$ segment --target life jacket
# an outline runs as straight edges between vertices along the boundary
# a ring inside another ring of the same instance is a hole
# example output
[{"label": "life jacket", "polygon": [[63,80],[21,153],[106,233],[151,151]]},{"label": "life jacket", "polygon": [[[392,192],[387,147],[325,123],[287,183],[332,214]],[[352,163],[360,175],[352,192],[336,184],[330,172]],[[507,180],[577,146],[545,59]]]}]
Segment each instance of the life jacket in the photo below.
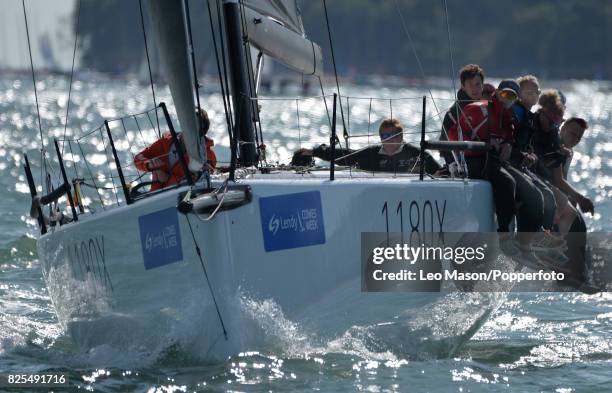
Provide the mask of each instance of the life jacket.
[{"label": "life jacket", "polygon": [[[497,142],[511,142],[514,136],[515,122],[514,117],[510,110],[504,108],[496,96],[493,96],[491,101],[484,100],[468,104],[464,107],[458,123],[454,124],[449,131],[449,140],[454,141],[459,140],[459,132],[461,132],[462,139],[466,141],[480,141],[493,144]],[[464,152],[466,156],[480,156],[484,154],[483,152],[469,151]]]},{"label": "life jacket", "polygon": [[[147,167],[147,163],[150,159],[157,158],[161,160],[162,164],[159,168],[151,171],[153,183],[150,190],[153,191],[172,185],[176,184],[184,178],[184,174],[179,155],[178,147],[174,142],[170,132],[166,132],[154,143],[135,156],[134,161],[135,167],[144,172],[150,171]],[[214,169],[216,166],[216,155],[212,149],[214,143],[212,139],[206,138],[206,147],[207,161]],[[178,133],[177,137],[182,148],[187,165],[189,165],[189,157],[186,153],[183,144],[182,133]]]}]

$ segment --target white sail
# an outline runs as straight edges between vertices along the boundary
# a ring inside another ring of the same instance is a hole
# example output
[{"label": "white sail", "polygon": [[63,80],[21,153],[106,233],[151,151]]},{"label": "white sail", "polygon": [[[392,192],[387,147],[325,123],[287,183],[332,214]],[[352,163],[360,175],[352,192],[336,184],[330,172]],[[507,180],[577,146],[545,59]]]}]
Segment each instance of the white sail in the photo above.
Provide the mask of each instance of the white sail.
[{"label": "white sail", "polygon": [[185,14],[182,1],[149,0],[148,2],[154,39],[158,46],[160,60],[165,71],[165,75],[169,84],[187,150],[190,160],[189,164],[190,170],[196,171],[202,168],[202,162],[206,162],[206,152],[199,148],[198,125],[195,110],[193,72],[189,56]]},{"label": "white sail", "polygon": [[322,75],[323,67],[321,48],[315,43],[305,38],[303,26],[297,5],[295,0],[249,0],[244,2],[245,6],[243,18],[247,28],[247,33],[250,43],[261,51],[291,68],[303,74]]},{"label": "white sail", "polygon": [[264,16],[266,16],[276,20],[288,29],[300,35],[304,35],[304,30],[301,18],[299,7],[296,0],[242,0],[245,7],[249,8]]}]

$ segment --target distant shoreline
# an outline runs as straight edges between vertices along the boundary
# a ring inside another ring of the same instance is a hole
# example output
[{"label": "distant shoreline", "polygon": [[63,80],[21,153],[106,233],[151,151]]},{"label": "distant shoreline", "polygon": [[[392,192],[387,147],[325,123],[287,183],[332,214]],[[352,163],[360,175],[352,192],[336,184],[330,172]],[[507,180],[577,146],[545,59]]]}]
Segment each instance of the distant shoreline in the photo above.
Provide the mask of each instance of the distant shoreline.
[{"label": "distant shoreline", "polygon": [[[453,83],[448,76],[427,76],[424,81],[419,77],[410,77],[395,75],[373,74],[369,75],[339,76],[340,86],[347,84],[355,86],[369,86],[385,88],[425,88],[450,89]],[[127,73],[119,75],[94,71],[76,71],[73,80],[74,82],[81,81],[99,82],[110,81],[138,81],[144,84],[149,84],[149,80],[139,80],[143,77],[133,73]],[[263,75],[263,83],[276,85],[284,84],[296,89],[302,84],[302,80],[311,85],[319,83],[315,79],[291,73],[281,74],[272,77]],[[599,88],[605,90],[612,90],[612,80],[604,79],[595,79],[573,78],[561,79],[557,78],[551,79],[540,78],[544,86],[553,86],[563,89],[574,83],[587,82],[597,83]],[[0,79],[23,78],[31,79],[31,72],[28,68],[23,70],[5,69],[0,69]],[[47,78],[70,77],[70,71],[36,70],[36,81],[41,81]],[[218,74],[200,74],[199,78],[203,85],[210,83],[218,83]],[[336,84],[333,75],[328,73],[322,78],[325,86]],[[487,76],[485,81],[495,83],[509,76]],[[156,85],[166,85],[157,75],[154,79]],[[460,83],[457,76],[454,82],[458,90]]]}]

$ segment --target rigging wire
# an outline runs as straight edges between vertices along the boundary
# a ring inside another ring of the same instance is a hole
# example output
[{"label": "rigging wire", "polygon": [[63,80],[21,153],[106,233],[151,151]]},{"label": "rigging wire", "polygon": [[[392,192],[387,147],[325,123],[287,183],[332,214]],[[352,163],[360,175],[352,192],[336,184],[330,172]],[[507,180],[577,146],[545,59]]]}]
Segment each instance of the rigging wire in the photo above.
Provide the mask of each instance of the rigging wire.
[{"label": "rigging wire", "polygon": [[203,259],[202,255],[195,236],[191,223],[187,214],[185,216],[189,227],[199,260],[204,273],[205,278],[216,310],[223,332],[226,342],[228,338],[227,333],[225,326],[214,292],[212,288],[206,268]]},{"label": "rigging wire", "polygon": [[325,110],[327,116],[330,129],[331,131],[332,125],[332,121],[329,112],[329,108],[327,102],[326,96],[324,90],[321,77],[317,76],[321,92],[325,108],[326,112]]},{"label": "rigging wire", "polygon": [[101,196],[100,193],[99,189],[105,189],[104,187],[100,187],[97,183],[92,170],[87,160],[81,144],[79,140],[74,141],[76,142],[86,167],[88,171],[96,190],[96,193],[98,197],[103,210],[106,210],[105,205]]},{"label": "rigging wire", "polygon": [[[75,173],[75,177],[77,180],[80,176],[79,175],[77,166],[74,158],[75,156],[73,150],[72,145],[70,140],[68,140],[69,149],[71,154],[71,158],[73,162],[73,168]],[[66,141],[62,141],[63,143]]]},{"label": "rigging wire", "polygon": [[155,91],[153,78],[150,59],[147,42],[146,32],[144,18],[142,4],[142,0],[139,0],[139,8],[140,14],[141,24],[143,35],[144,45],[147,62],[150,83],[155,111],[157,125],[158,135],[161,139],[161,132],[157,110],[157,107]]},{"label": "rigging wire", "polygon": [[226,98],[224,79],[222,73],[221,65],[219,60],[219,56],[217,43],[212,16],[210,1],[206,0],[207,5],[211,32],[215,54],[216,63],[219,76],[219,81],[221,89],[221,92],[223,99],[224,110],[227,124],[230,141],[233,140],[233,127],[230,112],[228,108],[228,102]]},{"label": "rigging wire", "polygon": [[66,112],[64,128],[61,150],[62,155],[63,154],[69,116],[70,103],[71,97],[72,85],[74,73],[75,60],[76,56],[79,29],[80,17],[81,4],[81,0],[78,0],[77,5],[76,21],[75,34],[75,38],[73,52],[71,70],[69,84],[68,96]]},{"label": "rigging wire", "polygon": [[243,45],[246,63],[249,92],[249,103],[251,106],[251,114],[252,116],[251,121],[255,128],[256,150],[257,148],[259,154],[257,155],[258,163],[261,164],[262,158],[262,155],[264,163],[266,163],[265,156],[265,150],[261,151],[264,146],[263,134],[261,128],[261,124],[259,116],[258,103],[256,100],[257,97],[254,91],[253,83],[255,79],[253,73],[253,67],[250,49],[251,48],[248,33],[248,28],[246,24],[246,14],[243,0],[239,0],[241,26],[243,37]]},{"label": "rigging wire", "polygon": [[[26,32],[28,48],[32,79],[36,105],[37,115],[38,124],[41,143],[41,162],[44,164],[41,168],[41,179],[44,179],[43,172],[43,166],[44,168],[44,173],[48,174],[46,159],[45,148],[43,136],[40,112],[38,98],[36,83],[33,61],[30,39],[26,8],[25,4],[25,0],[22,0],[22,5],[23,9]],[[49,192],[49,185],[47,182],[47,192]]]},{"label": "rigging wire", "polygon": [[335,81],[339,100],[341,116],[343,127],[343,133],[347,149],[349,148],[348,139],[349,139],[348,132],[345,121],[344,116],[342,103],[339,83],[338,79],[338,75],[336,66],[334,50],[332,39],[331,31],[330,27],[326,0],[323,0],[324,11],[329,41],[333,67],[334,71]]},{"label": "rigging wire", "polygon": [[[222,12],[220,2],[219,0],[216,0],[217,14],[217,20],[220,42],[220,49],[222,61],[223,68],[223,72],[224,80],[226,88],[225,92],[227,99],[229,112],[232,119],[233,117],[233,112],[231,104],[230,90],[230,86],[228,78],[228,71],[229,67],[227,64],[225,49],[226,48],[223,30]],[[232,127],[235,126],[232,120]],[[238,152],[235,153],[238,154]]]},{"label": "rigging wire", "polygon": [[[251,115],[255,115],[254,107],[257,103],[252,100],[257,98],[253,95],[252,87],[252,81],[254,80],[254,76],[252,74],[252,63],[250,53],[250,46],[247,27],[245,22],[246,18],[244,8],[244,4],[242,0],[239,0],[240,18],[240,22],[242,34],[242,45],[246,66],[248,86],[249,90],[248,94],[249,102],[252,111]],[[259,136],[257,132],[257,125],[251,117],[251,122],[254,123],[255,129],[255,136],[256,146],[258,146],[260,142],[259,140]]]},{"label": "rigging wire", "polygon": [[455,67],[454,65],[453,50],[451,36],[449,18],[448,8],[447,4],[447,0],[444,0],[445,19],[446,23],[447,30],[447,34],[449,49],[450,71],[450,75],[452,86],[453,96],[457,90],[456,87],[456,83],[454,71]]},{"label": "rigging wire", "polygon": [[[450,68],[450,74],[452,86],[452,95],[454,96],[457,91],[454,73],[454,63],[449,18],[448,8],[446,0],[444,0],[445,19],[446,23],[449,52]],[[460,162],[457,158],[457,152],[451,151],[453,157],[457,163],[457,164],[462,166],[463,170],[467,173],[467,165],[465,159],[464,151],[460,151],[459,154]],[[460,105],[455,106],[456,110],[455,117],[459,126],[459,112],[463,110],[461,110]],[[442,129],[447,139],[448,139],[448,134],[443,122]],[[463,136],[462,132],[458,132],[458,138],[461,142],[463,140]]]},{"label": "rigging wire", "polygon": [[[425,81],[426,76],[420,59],[416,50],[415,44],[409,31],[404,17],[399,4],[398,0],[394,0],[395,5],[399,16],[401,21],[402,27],[409,40],[410,45],[416,60],[419,69],[422,77]],[[428,86],[427,88],[433,104],[435,108],[436,113],[441,114],[434,99],[431,89]],[[458,165],[460,165],[455,153],[454,151],[453,156]],[[443,126],[444,133],[448,137],[446,131]]]},{"label": "rigging wire", "polygon": [[301,135],[300,118],[299,105],[299,100],[295,99],[296,105],[297,122],[298,132],[298,139],[299,147],[301,150],[302,146]]},{"label": "rigging wire", "polygon": [[[228,66],[226,57],[225,48],[226,48],[223,30],[223,26],[221,5],[219,0],[216,0],[217,16],[217,20],[220,42],[220,47],[223,69],[223,73],[226,89],[225,93],[228,104],[228,108],[230,116],[233,120],[233,114],[232,103],[230,95],[230,85],[228,79]],[[232,133],[230,136],[231,157],[230,172],[230,179],[234,180],[234,173],[239,154],[239,146],[238,142],[239,130],[233,128],[237,126],[232,122]],[[240,107],[239,102],[237,107]]]}]

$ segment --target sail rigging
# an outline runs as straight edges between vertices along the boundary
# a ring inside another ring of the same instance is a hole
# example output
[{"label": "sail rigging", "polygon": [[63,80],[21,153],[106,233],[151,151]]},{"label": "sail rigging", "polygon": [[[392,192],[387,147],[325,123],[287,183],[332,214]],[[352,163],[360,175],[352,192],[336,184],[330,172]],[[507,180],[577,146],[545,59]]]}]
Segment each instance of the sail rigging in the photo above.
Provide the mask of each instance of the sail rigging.
[{"label": "sail rigging", "polygon": [[161,63],[168,81],[182,131],[186,149],[189,156],[189,169],[195,172],[202,168],[202,163],[206,161],[206,152],[199,148],[198,124],[195,111],[193,71],[189,56],[186,23],[184,5],[182,1],[171,1],[149,0],[148,3],[155,41],[158,45]]},{"label": "sail rigging", "polygon": [[273,58],[296,71],[304,74],[321,76],[323,71],[322,50],[318,45],[306,38],[298,5],[296,0],[243,0],[243,17],[249,42],[265,54]]}]

